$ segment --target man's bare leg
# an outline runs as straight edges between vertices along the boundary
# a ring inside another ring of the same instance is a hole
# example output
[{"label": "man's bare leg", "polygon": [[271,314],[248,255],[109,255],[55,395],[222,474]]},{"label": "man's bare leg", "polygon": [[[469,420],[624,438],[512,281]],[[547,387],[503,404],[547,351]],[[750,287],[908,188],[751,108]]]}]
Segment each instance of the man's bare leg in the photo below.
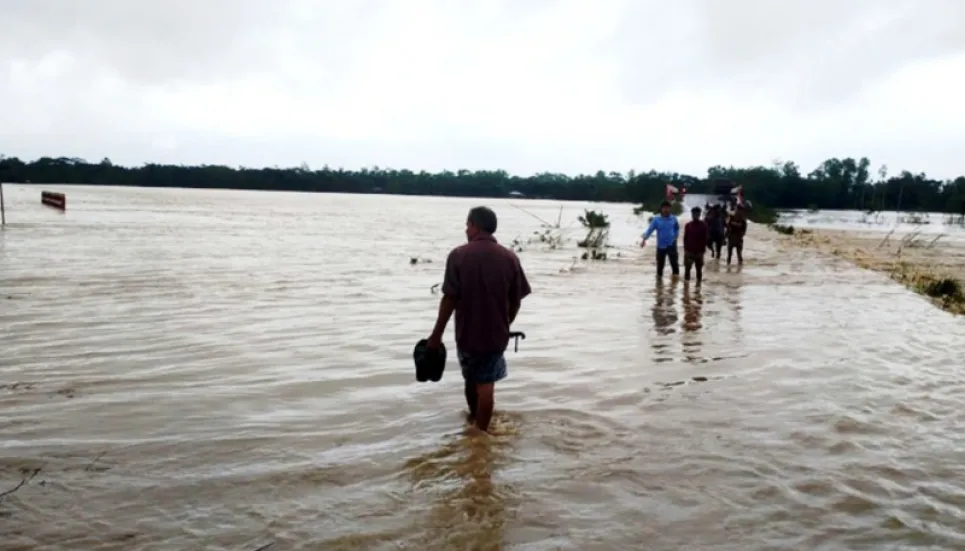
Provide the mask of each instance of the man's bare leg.
[{"label": "man's bare leg", "polygon": [[483,431],[488,431],[492,417],[494,406],[494,383],[480,384],[475,385],[475,390],[477,397],[477,403],[475,417],[476,427]]},{"label": "man's bare leg", "polygon": [[467,380],[465,383],[465,396],[469,410],[468,417],[469,421],[474,423],[477,415],[478,399],[476,384],[473,383]]}]

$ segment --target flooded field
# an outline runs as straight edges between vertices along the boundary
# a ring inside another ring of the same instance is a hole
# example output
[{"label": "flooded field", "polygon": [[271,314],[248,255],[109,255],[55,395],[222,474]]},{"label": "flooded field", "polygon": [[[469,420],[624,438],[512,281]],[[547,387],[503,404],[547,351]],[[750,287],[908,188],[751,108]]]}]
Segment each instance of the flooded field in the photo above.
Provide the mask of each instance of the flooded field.
[{"label": "flooded field", "polygon": [[781,223],[798,227],[826,231],[851,231],[866,234],[880,234],[892,232],[897,235],[905,235],[916,232],[933,237],[938,234],[945,234],[944,238],[965,244],[965,216],[942,213],[895,212],[891,211],[870,213],[859,211],[815,211],[795,210],[781,212]]},{"label": "flooded field", "polygon": [[[743,270],[710,269],[702,290],[654,281],[653,250],[634,247],[644,222],[633,218],[630,205],[564,204],[564,227],[588,206],[611,214],[614,248],[607,263],[573,263],[579,230],[562,251],[526,244],[520,256],[533,286],[515,326],[529,337],[508,354],[510,377],[498,387],[495,437],[472,438],[465,430],[461,379],[452,357],[442,383],[415,383],[411,347],[432,328],[438,299],[429,289],[440,280],[446,251],[463,241],[464,215],[480,200],[463,199],[45,186],[68,194],[66,215],[40,206],[40,188],[7,185],[7,226],[0,239],[0,549],[343,550],[594,550],[949,549],[965,547],[965,373],[961,359],[965,323],[882,276],[802,248],[788,248],[760,225],[749,229]],[[487,200],[501,218],[497,237],[506,242],[542,231],[533,215],[555,222],[560,202]]]}]

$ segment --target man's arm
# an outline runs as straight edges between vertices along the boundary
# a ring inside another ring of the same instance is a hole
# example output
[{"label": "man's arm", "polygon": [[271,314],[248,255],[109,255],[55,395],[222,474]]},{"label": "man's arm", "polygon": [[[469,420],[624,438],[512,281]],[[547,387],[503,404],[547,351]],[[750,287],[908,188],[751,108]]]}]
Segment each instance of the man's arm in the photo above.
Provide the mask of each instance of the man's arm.
[{"label": "man's arm", "polygon": [[457,303],[455,299],[445,294],[440,301],[436,323],[431,334],[430,342],[440,341],[445,331],[447,325],[455,309]]},{"label": "man's arm", "polygon": [[673,240],[676,241],[679,236],[680,232],[679,219],[676,218],[678,217],[674,217],[673,222]]},{"label": "man's arm", "polygon": [[657,219],[655,216],[651,221],[647,229],[642,236],[643,242],[650,238],[651,234],[655,231],[656,227]]},{"label": "man's arm", "polygon": [[443,284],[441,289],[443,295],[440,301],[438,311],[437,318],[429,340],[432,345],[440,342],[449,321],[457,305],[461,292],[456,253],[452,251],[447,258]]},{"label": "man's arm", "polygon": [[[710,229],[709,225],[705,222],[701,222],[702,225],[700,234],[701,236],[701,249],[706,248],[710,241]],[[685,229],[686,232],[686,226]]]},{"label": "man's arm", "polygon": [[532,291],[518,258],[516,258],[515,273],[510,287],[509,302],[509,313],[510,325],[514,322],[521,306],[522,299],[529,295]]}]

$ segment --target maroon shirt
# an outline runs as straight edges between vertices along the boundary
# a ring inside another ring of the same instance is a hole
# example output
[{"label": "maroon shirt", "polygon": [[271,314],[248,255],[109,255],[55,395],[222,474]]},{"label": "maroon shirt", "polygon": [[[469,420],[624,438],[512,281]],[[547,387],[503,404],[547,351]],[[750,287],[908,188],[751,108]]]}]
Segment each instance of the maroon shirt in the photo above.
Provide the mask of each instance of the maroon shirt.
[{"label": "maroon shirt", "polygon": [[455,327],[457,349],[465,354],[472,355],[497,353],[506,350],[509,339],[511,304],[517,304],[532,291],[517,256],[513,251],[499,244],[492,236],[479,235],[467,243],[452,250],[447,259],[442,292],[447,296],[456,300]]},{"label": "maroon shirt", "polygon": [[693,220],[685,225],[683,240],[685,252],[696,253],[703,253],[707,246],[709,238],[709,229],[706,223],[701,220]]},{"label": "maroon shirt", "polygon": [[729,236],[739,239],[743,238],[747,229],[747,221],[743,214],[734,213],[729,219],[727,226]]}]

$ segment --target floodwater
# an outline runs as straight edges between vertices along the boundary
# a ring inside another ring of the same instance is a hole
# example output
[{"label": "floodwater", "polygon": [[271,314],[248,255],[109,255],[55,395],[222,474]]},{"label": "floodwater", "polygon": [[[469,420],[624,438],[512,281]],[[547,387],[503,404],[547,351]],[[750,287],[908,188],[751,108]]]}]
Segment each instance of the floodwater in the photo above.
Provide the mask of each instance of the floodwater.
[{"label": "floodwater", "polygon": [[926,234],[942,233],[952,237],[965,238],[965,218],[959,215],[944,213],[928,213],[884,211],[871,214],[857,210],[827,211],[789,210],[780,213],[782,223],[804,228],[830,230],[852,230],[882,233],[894,231],[898,234],[906,234],[914,231]]},{"label": "floodwater", "polygon": [[[6,185],[8,227],[0,233],[0,489],[1,549],[342,550],[599,550],[942,549],[965,548],[965,375],[961,360],[965,323],[883,277],[803,249],[787,249],[765,228],[751,227],[743,270],[710,267],[701,291],[678,283],[655,284],[652,250],[633,246],[643,223],[632,218],[629,205],[595,205],[611,215],[614,247],[607,262],[574,264],[576,230],[562,251],[526,244],[520,257],[534,287],[515,325],[529,337],[507,353],[511,376],[498,386],[495,436],[476,436],[465,428],[461,378],[452,358],[442,383],[415,383],[410,350],[433,325],[445,253],[463,240],[464,214],[480,200],[434,198],[45,186],[68,193],[66,215],[39,206],[39,188]],[[560,202],[486,200],[501,215],[498,235],[504,242],[542,230],[534,215],[555,223]],[[565,227],[588,205],[566,203],[561,216]]]}]

